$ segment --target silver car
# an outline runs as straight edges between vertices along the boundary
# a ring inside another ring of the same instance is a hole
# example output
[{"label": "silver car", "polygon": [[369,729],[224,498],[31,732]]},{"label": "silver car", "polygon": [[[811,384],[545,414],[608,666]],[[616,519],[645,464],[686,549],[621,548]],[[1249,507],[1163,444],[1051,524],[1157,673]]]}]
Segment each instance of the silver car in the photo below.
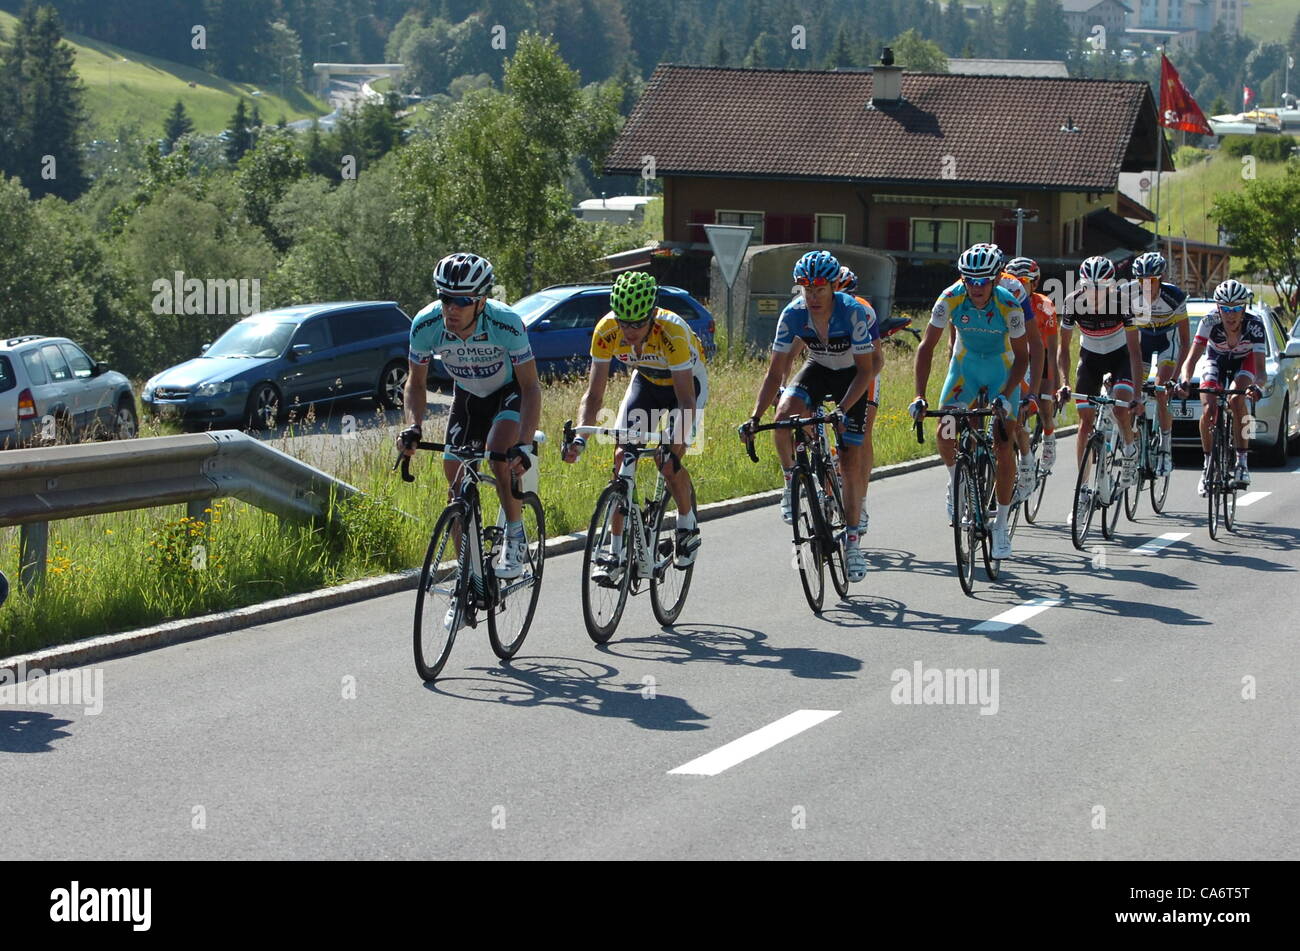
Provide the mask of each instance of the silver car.
[{"label": "silver car", "polygon": [[[1255,406],[1255,424],[1249,444],[1250,449],[1261,456],[1264,463],[1270,465],[1284,465],[1288,453],[1300,453],[1300,338],[1289,338],[1279,317],[1267,304],[1251,303],[1247,310],[1264,322],[1267,351],[1266,361],[1268,384],[1264,389],[1264,396]],[[1185,401],[1173,396],[1169,403],[1173,421],[1173,443],[1176,448],[1200,447],[1199,422],[1202,408],[1199,398],[1193,394]],[[1189,298],[1187,303],[1193,336],[1201,318],[1216,308],[1213,300]],[[1147,398],[1147,412],[1155,413],[1155,401]],[[1154,367],[1148,379],[1155,381]],[[1199,383],[1198,376],[1192,375],[1193,382]]]},{"label": "silver car", "polygon": [[67,338],[31,335],[0,339],[0,448],[13,448],[57,442],[73,442],[85,437],[133,438],[138,426],[135,401],[128,378],[92,359],[79,346]]}]

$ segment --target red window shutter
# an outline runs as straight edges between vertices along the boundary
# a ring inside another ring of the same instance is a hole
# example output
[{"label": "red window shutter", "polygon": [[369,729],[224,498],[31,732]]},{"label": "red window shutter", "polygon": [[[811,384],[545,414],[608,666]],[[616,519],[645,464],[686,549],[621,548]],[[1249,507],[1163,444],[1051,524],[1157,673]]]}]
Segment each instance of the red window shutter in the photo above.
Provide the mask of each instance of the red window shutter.
[{"label": "red window shutter", "polygon": [[909,239],[909,226],[907,218],[889,218],[886,223],[885,245],[887,250],[904,251],[910,250]]},{"label": "red window shutter", "polygon": [[693,242],[708,242],[708,235],[700,225],[704,224],[712,224],[715,220],[714,210],[698,209],[690,213],[688,228],[687,240]]},{"label": "red window shutter", "polygon": [[763,244],[779,244],[788,242],[786,228],[787,216],[767,214],[764,219],[764,225]]},{"label": "red window shutter", "polygon": [[814,215],[790,215],[790,224],[789,240],[793,243],[808,243],[814,241]]},{"label": "red window shutter", "polygon": [[995,235],[994,240],[1009,258],[1014,256],[1016,241],[1016,227],[1014,222],[996,222],[994,227]]}]

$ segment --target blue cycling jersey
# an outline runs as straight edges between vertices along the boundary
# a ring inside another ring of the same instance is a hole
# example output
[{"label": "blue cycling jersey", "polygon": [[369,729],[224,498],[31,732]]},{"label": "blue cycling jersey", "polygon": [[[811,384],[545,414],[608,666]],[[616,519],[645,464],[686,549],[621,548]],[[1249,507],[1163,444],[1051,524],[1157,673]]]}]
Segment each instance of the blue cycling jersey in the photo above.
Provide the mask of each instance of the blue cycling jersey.
[{"label": "blue cycling jersey", "polygon": [[441,301],[434,301],[419,312],[413,320],[410,338],[410,361],[420,364],[428,364],[436,352],[457,386],[476,396],[488,396],[515,379],[513,367],[533,359],[529,339],[520,317],[506,305],[489,298],[470,335],[465,340],[445,329]]},{"label": "blue cycling jersey", "polygon": [[772,351],[778,353],[789,353],[798,337],[804,340],[808,353],[808,360],[831,369],[845,369],[855,365],[855,354],[873,353],[879,336],[879,328],[874,309],[843,292],[836,292],[825,340],[820,336],[802,295],[787,304],[778,319]]},{"label": "blue cycling jersey", "polygon": [[953,357],[954,361],[959,360],[968,352],[975,357],[1000,357],[1011,352],[1010,339],[1025,336],[1025,321],[1023,309],[1009,290],[995,285],[993,294],[983,308],[976,307],[970,299],[964,281],[958,281],[945,290],[937,299],[932,310],[930,325],[944,329],[950,322],[957,332],[957,342]]}]

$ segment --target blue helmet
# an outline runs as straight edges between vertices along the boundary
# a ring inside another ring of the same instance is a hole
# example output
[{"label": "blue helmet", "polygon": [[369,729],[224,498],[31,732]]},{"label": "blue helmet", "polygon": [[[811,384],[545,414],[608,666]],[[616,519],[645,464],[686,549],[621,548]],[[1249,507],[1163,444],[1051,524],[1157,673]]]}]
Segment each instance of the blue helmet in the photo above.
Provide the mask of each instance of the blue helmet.
[{"label": "blue helmet", "polygon": [[840,272],[840,262],[829,252],[824,250],[807,252],[796,263],[793,270],[793,275],[796,281],[803,280],[814,283],[820,279],[833,286],[837,282]]},{"label": "blue helmet", "polygon": [[963,252],[958,261],[958,270],[963,277],[982,278],[989,278],[996,277],[1001,273],[1002,259],[1000,251],[994,246],[983,244],[977,244]]},{"label": "blue helmet", "polygon": [[1165,274],[1167,267],[1167,262],[1164,256],[1158,252],[1152,251],[1140,255],[1132,262],[1131,271],[1134,278],[1153,277],[1160,277]]}]

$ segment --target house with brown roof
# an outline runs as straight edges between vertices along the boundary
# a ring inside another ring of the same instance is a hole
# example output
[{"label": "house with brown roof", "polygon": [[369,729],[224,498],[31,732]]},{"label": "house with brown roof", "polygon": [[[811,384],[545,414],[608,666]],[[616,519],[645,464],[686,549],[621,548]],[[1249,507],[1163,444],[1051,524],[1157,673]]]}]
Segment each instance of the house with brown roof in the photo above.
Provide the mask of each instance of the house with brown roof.
[{"label": "house with brown roof", "polygon": [[[1156,103],[1146,82],[1059,78],[910,73],[896,66],[826,71],[664,65],[657,68],[605,161],[607,174],[650,174],[662,180],[664,203],[664,245],[708,262],[704,223],[751,224],[754,244],[866,248],[886,252],[898,263],[897,301],[921,302],[951,281],[955,256],[973,242],[995,241],[1010,252],[1016,248],[1015,208],[1034,209],[1037,219],[1024,223],[1023,253],[1039,258],[1047,273],[1077,264],[1089,242],[1089,217],[1103,211],[1122,223],[1134,210],[1120,207],[1119,173],[1156,168],[1158,148],[1165,148],[1163,167],[1173,167],[1166,140],[1158,134]],[[703,280],[675,262],[674,281],[699,288]]]}]

